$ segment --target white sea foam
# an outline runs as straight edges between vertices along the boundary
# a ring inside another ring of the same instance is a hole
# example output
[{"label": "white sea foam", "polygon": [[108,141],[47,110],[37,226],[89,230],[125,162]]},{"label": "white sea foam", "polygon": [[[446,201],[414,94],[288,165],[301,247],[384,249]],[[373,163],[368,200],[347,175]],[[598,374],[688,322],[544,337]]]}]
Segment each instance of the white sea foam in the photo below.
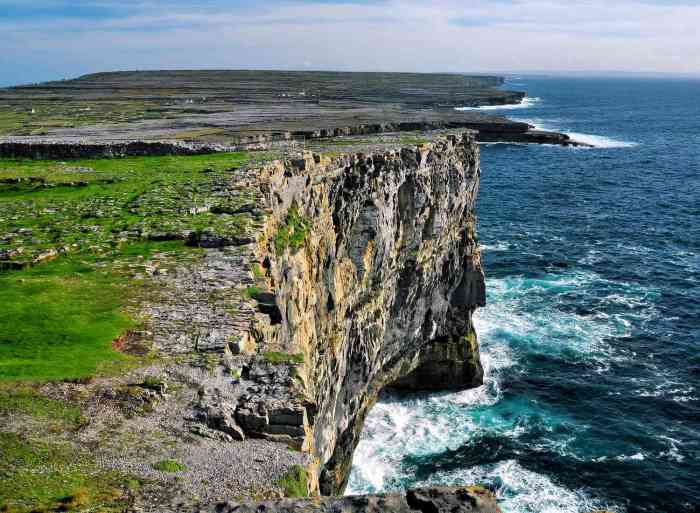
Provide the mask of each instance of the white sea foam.
[{"label": "white sea foam", "polygon": [[510,247],[509,243],[501,242],[497,242],[493,244],[480,244],[480,249],[483,251],[489,251],[498,252],[507,251]]},{"label": "white sea foam", "polygon": [[[565,122],[565,120],[533,118],[511,118],[515,121],[527,123],[533,126],[535,130],[562,132],[569,136],[573,141],[585,144],[590,145],[594,148],[608,149],[613,148],[629,148],[638,146],[639,144],[635,142],[624,141],[600,135],[588,134],[571,131],[564,129],[557,125]],[[578,149],[587,149],[584,147],[578,147]]]},{"label": "white sea foam", "polygon": [[643,453],[639,452],[631,455],[622,455],[614,458],[618,461],[642,461],[645,459],[645,455]]},{"label": "white sea foam", "polygon": [[511,116],[508,117],[514,121],[530,124],[535,130],[555,131],[557,129],[549,124],[553,121],[549,120],[545,120],[540,118],[526,118]]},{"label": "white sea foam", "polygon": [[696,391],[694,386],[678,380],[668,378],[658,372],[650,383],[650,380],[638,381],[643,386],[634,391],[639,397],[660,398],[671,400],[678,403],[685,403],[696,399],[694,392]]},{"label": "white sea foam", "polygon": [[[514,276],[502,279],[489,279],[487,288],[489,299],[485,308],[478,310],[475,316],[475,325],[486,347],[494,340],[512,341],[522,348],[530,351],[561,354],[565,352],[587,358],[608,367],[613,351],[607,340],[611,337],[625,336],[629,328],[619,319],[598,320],[592,315],[582,315],[571,312],[559,312],[556,307],[559,296],[590,287],[601,279],[593,272],[572,272],[562,274],[549,274],[537,279]],[[536,304],[542,305],[533,309]]]},{"label": "white sea foam", "polygon": [[616,512],[614,507],[603,505],[591,498],[582,491],[570,490],[555,483],[546,476],[528,470],[513,460],[507,460],[494,465],[480,466],[448,472],[439,471],[428,480],[417,484],[422,486],[440,483],[454,485],[472,482],[490,483],[495,486],[497,498],[502,509],[510,513],[584,513],[605,507]]},{"label": "white sea foam", "polygon": [[629,148],[638,146],[638,143],[634,142],[623,141],[599,135],[585,134],[573,132],[565,132],[572,140],[581,143],[588,144],[596,148],[610,149],[611,148]]},{"label": "white sea foam", "polygon": [[679,447],[682,443],[678,440],[667,436],[659,435],[658,439],[662,440],[669,444],[669,449],[666,451],[659,452],[659,456],[672,460],[679,463],[684,461],[685,457],[680,453]]},{"label": "white sea foam", "polygon": [[[497,408],[504,399],[504,382],[519,372],[519,355],[537,352],[587,362],[605,373],[613,362],[633,358],[610,340],[629,335],[630,326],[623,314],[599,312],[580,314],[557,306],[572,294],[589,294],[597,301],[645,311],[649,290],[637,286],[609,282],[594,272],[567,270],[534,278],[511,276],[487,281],[488,301],[486,307],[478,310],[474,319],[481,346],[481,357],[484,368],[484,384],[476,389],[409,399],[383,398],[368,415],[361,441],[355,453],[348,493],[376,492],[399,487],[415,479],[412,468],[403,464],[407,456],[428,456],[463,447],[482,436],[516,439],[528,434],[533,428],[549,430],[553,425],[568,425],[566,433],[553,433],[532,446],[533,451],[555,452],[568,458],[583,458],[575,448],[581,426],[560,412],[540,412],[545,421],[520,421],[528,417],[502,415]],[[576,513],[597,509],[595,503],[582,493],[559,486],[546,476],[529,471],[513,460],[495,464],[432,474],[429,480],[435,484],[486,482],[496,486],[505,511]],[[528,411],[528,402],[508,397],[505,411]],[[612,289],[607,297],[592,294],[602,286]]]},{"label": "white sea foam", "polygon": [[526,97],[518,104],[500,105],[487,105],[475,107],[458,107],[454,110],[461,111],[492,111],[511,110],[528,108],[542,101],[537,97]]},{"label": "white sea foam", "polygon": [[[401,461],[405,455],[425,455],[458,448],[471,439],[479,428],[469,416],[470,408],[478,406],[492,406],[501,399],[500,372],[514,364],[509,348],[505,344],[491,343],[482,348],[481,358],[484,371],[484,385],[464,391],[434,395],[427,398],[420,397],[398,401],[390,397],[384,399],[377,403],[366,419],[362,439],[354,453],[353,468],[346,494],[385,490],[389,479],[394,482],[410,477],[402,473]],[[517,436],[517,432],[510,432],[510,436]]]}]

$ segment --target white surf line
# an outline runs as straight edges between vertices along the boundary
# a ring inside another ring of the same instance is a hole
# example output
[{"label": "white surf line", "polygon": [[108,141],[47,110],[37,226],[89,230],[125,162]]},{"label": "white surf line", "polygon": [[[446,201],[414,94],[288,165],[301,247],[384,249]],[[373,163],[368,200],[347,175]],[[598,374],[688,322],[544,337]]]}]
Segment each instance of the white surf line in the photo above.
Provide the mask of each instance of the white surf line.
[{"label": "white surf line", "polygon": [[[515,121],[525,122],[533,126],[535,130],[558,132],[568,135],[573,142],[580,143],[584,146],[571,146],[571,148],[586,149],[592,149],[629,148],[637,146],[639,143],[623,141],[603,136],[597,135],[563,131],[559,129],[551,127],[546,127],[539,123],[523,119],[512,119]],[[501,105],[489,105],[474,107],[458,107],[454,110],[461,111],[490,111],[515,110],[529,108],[542,101],[540,97],[526,97],[519,104]],[[486,143],[489,144],[502,144],[500,143]],[[526,145],[529,143],[522,143],[521,144]]]},{"label": "white surf line", "polygon": [[526,95],[520,103],[516,104],[494,105],[485,105],[474,107],[456,107],[455,110],[460,111],[487,111],[510,110],[528,108],[541,101],[541,99],[537,97],[527,97]]},{"label": "white surf line", "polygon": [[585,134],[573,132],[563,132],[567,135],[574,141],[589,145],[593,147],[593,149],[598,148],[606,149],[615,148],[629,148],[638,146],[638,143],[634,142],[623,141],[599,135]]},{"label": "white surf line", "polygon": [[630,148],[639,146],[639,143],[624,141],[600,135],[588,134],[568,131],[555,127],[547,125],[545,121],[538,119],[513,118],[513,121],[517,121],[527,123],[534,127],[534,130],[539,130],[563,133],[570,137],[571,140],[586,145],[577,147],[573,146],[567,147],[571,149],[600,149],[623,148]]}]

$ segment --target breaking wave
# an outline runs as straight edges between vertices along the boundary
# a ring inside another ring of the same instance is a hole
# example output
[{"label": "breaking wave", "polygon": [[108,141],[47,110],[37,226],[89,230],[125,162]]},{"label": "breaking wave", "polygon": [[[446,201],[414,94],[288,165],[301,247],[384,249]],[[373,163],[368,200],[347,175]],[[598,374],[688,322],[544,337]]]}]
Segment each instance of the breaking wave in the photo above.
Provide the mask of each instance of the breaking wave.
[{"label": "breaking wave", "polygon": [[458,107],[454,110],[461,111],[492,111],[513,110],[529,108],[535,105],[541,101],[541,99],[536,97],[529,97],[525,96],[521,102],[517,104],[499,105],[486,105],[474,107]]},{"label": "breaking wave", "polygon": [[639,143],[623,141],[603,136],[587,134],[583,134],[574,132],[565,132],[574,141],[590,145],[596,148],[602,148],[606,149],[615,148],[629,148],[638,146]]}]

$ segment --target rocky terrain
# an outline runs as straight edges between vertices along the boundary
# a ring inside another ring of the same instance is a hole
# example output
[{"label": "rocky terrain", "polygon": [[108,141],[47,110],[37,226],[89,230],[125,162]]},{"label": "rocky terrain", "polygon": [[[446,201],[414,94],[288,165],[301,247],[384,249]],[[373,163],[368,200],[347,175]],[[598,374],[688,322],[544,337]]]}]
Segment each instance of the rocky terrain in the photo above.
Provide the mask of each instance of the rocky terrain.
[{"label": "rocky terrain", "polygon": [[0,512],[101,511],[142,513],[256,511],[498,512],[494,494],[478,486],[418,490],[382,495],[342,498],[365,417],[382,389],[443,390],[479,387],[483,375],[472,315],[486,300],[476,229],[475,207],[480,177],[478,140],[572,144],[564,135],[532,131],[528,125],[454,110],[455,106],[519,102],[523,94],[500,91],[500,78],[447,75],[248,72],[136,72],[90,75],[77,80],[0,90],[0,117],[9,136],[0,141],[0,283],[4,304],[0,315]]},{"label": "rocky terrain", "polygon": [[368,496],[354,496],[339,498],[324,497],[316,500],[300,500],[286,499],[259,503],[253,502],[238,504],[223,503],[217,506],[216,513],[230,513],[234,512],[249,513],[264,511],[275,513],[291,512],[378,513],[388,512],[413,513],[501,513],[494,496],[490,491],[477,486],[456,488],[437,488],[410,490],[402,494],[397,493]]},{"label": "rocky terrain", "polygon": [[[184,141],[215,144],[242,149],[267,148],[332,137],[366,135],[394,132],[463,129],[477,130],[476,140],[579,145],[563,134],[535,131],[530,125],[471,111],[456,111],[455,107],[519,103],[526,96],[521,92],[505,91],[498,88],[504,82],[500,77],[434,74],[232,71],[155,71],[102,73],[71,80],[0,89],[0,144],[0,156],[21,156],[33,151],[22,146],[48,143],[113,144],[128,141]],[[63,158],[54,153],[51,158]]]},{"label": "rocky terrain", "polygon": [[[311,153],[227,168],[213,162],[196,174],[196,161],[166,189],[156,180],[138,196],[127,195],[125,226],[114,238],[98,229],[77,232],[95,239],[41,259],[26,261],[33,244],[42,242],[39,228],[17,234],[28,248],[16,255],[5,252],[5,262],[24,262],[5,272],[4,280],[20,290],[73,258],[95,270],[110,269],[139,287],[123,308],[141,321],[110,343],[113,348],[135,360],[128,368],[87,379],[33,386],[21,393],[29,405],[17,410],[17,388],[3,387],[0,402],[8,451],[29,450],[37,443],[73,447],[76,455],[91,447],[94,454],[81,456],[77,478],[84,481],[90,501],[115,511],[195,511],[256,498],[342,493],[364,417],[383,387],[432,388],[472,387],[481,383],[481,368],[471,314],[485,300],[473,211],[479,180],[478,150],[470,133],[401,149],[393,148],[329,157]],[[65,184],[47,188],[8,179],[2,202],[27,209],[38,203],[18,203],[22,198],[47,196],[42,208],[55,214],[74,207],[65,207]],[[199,199],[169,231],[127,227],[136,213],[147,219],[172,207],[169,224],[187,196],[161,196],[167,190],[198,191]],[[79,408],[80,418],[48,429],[36,409],[47,401],[57,410]],[[120,219],[120,195],[108,191],[126,185],[118,180],[101,184],[94,208],[106,213],[98,198],[106,193],[111,219]],[[20,460],[10,460],[7,484],[13,483],[6,493],[21,494],[24,471]],[[402,511],[423,510],[405,496],[366,499]],[[144,237],[156,249],[136,258],[114,250],[114,244],[139,244]],[[492,511],[493,499],[463,502],[464,511]],[[200,216],[221,216],[226,221],[207,221],[208,229],[187,229]],[[359,511],[362,498],[323,505]],[[22,511],[37,502],[21,499],[7,504],[8,511]],[[60,163],[49,165],[49,175],[77,171]],[[85,168],[86,188],[100,174]],[[34,215],[27,211],[8,220],[11,224]],[[433,500],[454,504],[455,499],[448,493]],[[113,161],[129,168],[140,160]],[[15,235],[3,244],[18,247]],[[87,247],[97,260],[84,260]],[[64,500],[51,507],[69,509]],[[81,188],[66,189],[81,198]],[[72,469],[79,463],[64,455]],[[428,384],[422,375],[435,374]],[[67,494],[74,503],[79,492]]]}]

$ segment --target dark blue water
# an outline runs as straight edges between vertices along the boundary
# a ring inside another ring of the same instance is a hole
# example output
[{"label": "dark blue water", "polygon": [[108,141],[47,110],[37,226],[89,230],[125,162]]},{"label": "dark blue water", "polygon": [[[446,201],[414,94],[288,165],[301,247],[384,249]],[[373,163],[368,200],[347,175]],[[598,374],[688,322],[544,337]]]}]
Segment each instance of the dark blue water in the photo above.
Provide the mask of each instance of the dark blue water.
[{"label": "dark blue water", "polygon": [[516,145],[482,145],[482,183],[478,207],[480,235],[486,268],[488,306],[476,315],[487,379],[482,387],[466,392],[404,398],[385,396],[370,414],[354,463],[349,492],[386,490],[413,485],[481,482],[495,489],[505,512],[584,512],[600,507],[622,512],[697,512],[700,499],[700,81],[607,79],[571,79],[522,77],[507,86],[527,91],[533,99],[526,107],[503,111],[510,117],[570,133],[602,147],[588,150]]}]

